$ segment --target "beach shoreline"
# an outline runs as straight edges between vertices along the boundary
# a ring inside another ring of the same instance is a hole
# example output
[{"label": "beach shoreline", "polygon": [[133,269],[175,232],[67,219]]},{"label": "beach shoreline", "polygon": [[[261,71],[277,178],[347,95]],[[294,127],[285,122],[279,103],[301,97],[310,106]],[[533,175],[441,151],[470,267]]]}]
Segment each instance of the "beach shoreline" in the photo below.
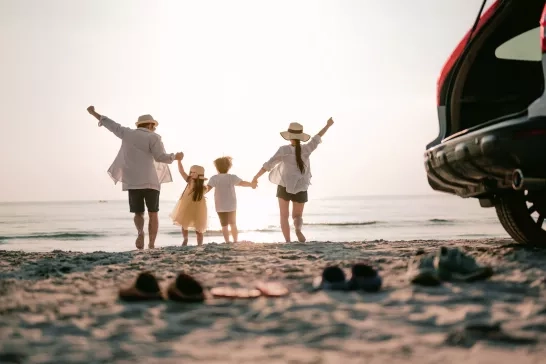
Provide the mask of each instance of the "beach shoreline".
[{"label": "beach shoreline", "polygon": [[[470,363],[539,362],[546,352],[546,251],[518,246],[508,239],[484,239],[480,240],[420,241],[315,242],[283,244],[207,244],[202,246],[172,247],[141,251],[92,253],[57,251],[39,253],[0,250],[0,362],[37,363],[166,363],[185,362],[230,363],[338,363],[377,363],[384,362],[447,363],[464,361]],[[291,291],[287,297],[246,300],[211,299],[202,304],[185,304],[168,301],[157,303],[126,303],[118,301],[117,290],[131,283],[140,271],[151,270],[164,288],[181,270],[190,273],[208,290],[216,286],[251,287],[257,281],[279,281]],[[408,260],[418,252],[433,252],[441,246],[458,247],[496,271],[487,281],[470,283],[444,283],[438,287],[423,287],[409,284],[406,274]],[[374,293],[312,291],[312,283],[326,265],[338,265],[349,273],[351,264],[365,260],[377,268],[383,279],[382,291]],[[499,323],[504,334],[486,332]],[[471,329],[476,324],[489,329]]]}]

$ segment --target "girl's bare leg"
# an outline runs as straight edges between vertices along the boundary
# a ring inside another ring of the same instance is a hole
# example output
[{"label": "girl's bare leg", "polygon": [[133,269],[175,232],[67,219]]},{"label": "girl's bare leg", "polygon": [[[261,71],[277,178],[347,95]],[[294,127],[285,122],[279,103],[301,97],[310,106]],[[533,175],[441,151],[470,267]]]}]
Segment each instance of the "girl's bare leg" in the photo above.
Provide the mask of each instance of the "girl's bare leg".
[{"label": "girl's bare leg", "polygon": [[280,222],[281,228],[285,241],[286,242],[290,242],[290,228],[288,219],[289,217],[289,201],[287,201],[281,198],[278,198],[280,215]]},{"label": "girl's bare leg", "polygon": [[229,228],[226,224],[226,226],[222,226],[222,231],[224,239],[226,244],[229,243]]},{"label": "girl's bare leg", "polygon": [[292,211],[292,215],[296,234],[299,242],[304,242],[307,240],[306,239],[302,232],[303,222],[303,212],[305,204],[306,203],[303,203],[293,202]]},{"label": "girl's bare leg", "polygon": [[186,230],[182,228],[183,241],[182,246],[187,246],[188,242],[188,232],[189,234],[188,230]]},{"label": "girl's bare leg", "polygon": [[197,243],[198,245],[202,245],[203,241],[203,233],[196,232],[197,238]]}]

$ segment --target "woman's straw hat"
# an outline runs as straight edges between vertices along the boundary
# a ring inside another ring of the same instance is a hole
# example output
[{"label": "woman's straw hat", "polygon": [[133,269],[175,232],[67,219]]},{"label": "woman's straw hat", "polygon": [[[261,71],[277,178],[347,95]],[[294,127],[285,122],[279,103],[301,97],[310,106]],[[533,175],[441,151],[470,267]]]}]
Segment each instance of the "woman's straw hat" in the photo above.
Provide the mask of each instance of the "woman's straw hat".
[{"label": "woman's straw hat", "polygon": [[310,139],[310,135],[303,133],[303,127],[300,123],[292,122],[294,123],[290,123],[288,130],[280,132],[280,134],[284,139],[289,140],[295,139],[301,141],[306,142]]},{"label": "woman's straw hat", "polygon": [[143,124],[153,123],[157,128],[158,122],[155,120],[154,120],[152,116],[148,114],[146,114],[140,116],[135,124],[138,127]]},{"label": "woman's straw hat", "polygon": [[205,171],[204,167],[197,165],[192,165],[190,169],[190,175],[193,171],[194,172],[198,175],[198,178],[203,180],[207,180],[208,179],[204,177]]}]

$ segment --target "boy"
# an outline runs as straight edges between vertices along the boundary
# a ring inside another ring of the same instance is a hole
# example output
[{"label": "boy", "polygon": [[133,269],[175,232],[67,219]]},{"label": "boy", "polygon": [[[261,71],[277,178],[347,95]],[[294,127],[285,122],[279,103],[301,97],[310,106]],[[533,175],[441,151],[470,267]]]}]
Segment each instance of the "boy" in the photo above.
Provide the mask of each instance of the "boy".
[{"label": "boy", "polygon": [[227,156],[218,158],[213,162],[219,174],[211,177],[208,182],[207,191],[208,192],[215,187],[215,205],[217,213],[219,217],[225,242],[229,244],[229,233],[228,224],[231,228],[231,233],[235,244],[238,240],[238,232],[236,224],[236,216],[237,202],[235,190],[234,186],[251,187],[255,189],[257,184],[245,181],[233,174],[227,174],[232,166],[232,158]]}]

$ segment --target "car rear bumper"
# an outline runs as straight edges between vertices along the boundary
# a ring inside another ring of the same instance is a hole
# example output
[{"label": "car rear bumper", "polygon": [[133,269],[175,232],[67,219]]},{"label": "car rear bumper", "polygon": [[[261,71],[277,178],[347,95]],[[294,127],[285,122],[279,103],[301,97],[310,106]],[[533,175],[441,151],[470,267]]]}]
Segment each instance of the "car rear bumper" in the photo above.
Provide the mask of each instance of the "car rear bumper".
[{"label": "car rear bumper", "polygon": [[521,169],[526,176],[537,178],[546,178],[546,117],[538,117],[530,118],[525,114],[517,118],[504,121],[475,130],[443,142],[427,150],[424,156],[424,162],[429,184],[435,190],[444,192],[464,197],[475,197],[493,194],[512,188],[512,174],[515,169]]}]

